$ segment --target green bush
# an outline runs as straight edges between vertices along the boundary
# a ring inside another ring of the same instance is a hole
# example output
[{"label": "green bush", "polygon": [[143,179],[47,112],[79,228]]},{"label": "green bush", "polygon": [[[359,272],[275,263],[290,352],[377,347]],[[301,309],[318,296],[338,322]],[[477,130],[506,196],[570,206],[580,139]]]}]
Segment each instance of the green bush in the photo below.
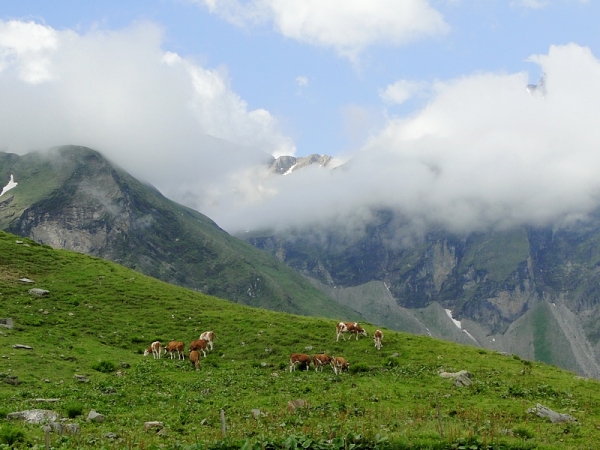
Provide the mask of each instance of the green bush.
[{"label": "green bush", "polygon": [[113,363],[109,361],[99,361],[99,362],[93,365],[92,364],[92,369],[104,373],[111,373],[116,371],[116,365]]},{"label": "green bush", "polygon": [[72,419],[78,416],[82,415],[83,411],[83,405],[82,405],[78,403],[70,403],[65,406],[65,410],[67,417]]},{"label": "green bush", "polygon": [[349,368],[349,372],[353,374],[359,373],[362,372],[368,372],[370,369],[368,365],[364,363],[357,363],[355,364],[351,364]]},{"label": "green bush", "polygon": [[12,446],[18,442],[23,442],[25,439],[25,435],[23,431],[19,430],[14,427],[10,425],[4,425],[0,430],[0,443],[5,444]]}]

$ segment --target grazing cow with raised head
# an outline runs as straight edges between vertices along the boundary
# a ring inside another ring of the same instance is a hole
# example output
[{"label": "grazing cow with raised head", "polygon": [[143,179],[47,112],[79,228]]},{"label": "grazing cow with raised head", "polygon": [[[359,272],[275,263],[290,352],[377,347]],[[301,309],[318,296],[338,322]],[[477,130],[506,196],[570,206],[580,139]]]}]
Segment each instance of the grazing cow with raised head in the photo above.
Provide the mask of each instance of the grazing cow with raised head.
[{"label": "grazing cow with raised head", "polygon": [[332,363],[332,364],[335,374],[340,374],[343,370],[348,371],[349,369],[349,363],[342,357],[334,357]]},{"label": "grazing cow with raised head", "polygon": [[199,336],[199,340],[205,340],[207,343],[210,350],[211,352],[213,349],[213,343],[216,336],[215,335],[213,331],[205,331]]},{"label": "grazing cow with raised head", "polygon": [[315,368],[315,373],[320,368],[322,372],[325,365],[330,365],[332,361],[332,357],[329,356],[325,354],[317,354],[315,355],[314,355],[312,360]]},{"label": "grazing cow with raised head", "polygon": [[159,342],[161,341],[155,341],[151,343],[151,345],[144,352],[144,356],[151,354],[153,355],[154,359],[160,359],[163,348],[161,343]]},{"label": "grazing cow with raised head", "polygon": [[184,361],[185,357],[184,351],[185,345],[183,342],[177,341],[170,341],[167,345],[165,349],[165,353],[167,353],[170,355],[171,359],[174,359],[174,354],[177,353],[179,359]]},{"label": "grazing cow with raised head", "polygon": [[374,344],[378,351],[379,350],[380,350],[382,346],[383,333],[379,329],[375,331],[374,336]]},{"label": "grazing cow with raised head", "polygon": [[189,356],[189,360],[191,363],[196,369],[197,370],[199,370],[199,352],[196,350],[191,350]]},{"label": "grazing cow with raised head", "polygon": [[296,365],[305,366],[307,371],[309,370],[311,359],[309,355],[305,354],[299,354],[295,353],[290,355],[290,373],[295,370],[296,366]]},{"label": "grazing cow with raised head", "polygon": [[198,339],[200,340],[195,340],[190,343],[189,351],[200,350],[203,354],[205,358],[206,356],[206,350],[208,345],[207,341],[203,339]]},{"label": "grazing cow with raised head", "polygon": [[339,341],[339,337],[342,336],[345,342],[345,336],[342,334],[347,332],[355,334],[357,341],[358,339],[358,335],[368,336],[367,332],[356,322],[339,322],[336,326],[337,336],[336,341]]}]

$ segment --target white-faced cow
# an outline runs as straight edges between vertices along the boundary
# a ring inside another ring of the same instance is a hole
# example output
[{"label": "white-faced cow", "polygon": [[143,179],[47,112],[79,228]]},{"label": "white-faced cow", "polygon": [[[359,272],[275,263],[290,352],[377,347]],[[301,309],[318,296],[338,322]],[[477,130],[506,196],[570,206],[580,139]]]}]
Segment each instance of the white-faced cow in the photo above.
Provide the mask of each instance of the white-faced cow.
[{"label": "white-faced cow", "polygon": [[349,363],[342,357],[337,357],[333,358],[332,364],[335,374],[340,374],[343,370],[348,371],[349,369]]},{"label": "white-faced cow", "polygon": [[189,356],[189,360],[191,363],[196,369],[197,370],[199,370],[199,352],[196,350],[191,350]]},{"label": "white-faced cow", "polygon": [[379,350],[380,350],[382,346],[383,333],[379,329],[375,331],[374,336],[374,344],[378,351]]},{"label": "white-faced cow", "polygon": [[211,351],[213,350],[213,343],[216,336],[215,335],[213,331],[205,331],[199,336],[199,340],[204,340],[207,342],[208,346]]},{"label": "white-faced cow", "polygon": [[315,373],[320,368],[322,372],[325,365],[330,365],[332,361],[332,357],[329,356],[325,354],[317,354],[315,355],[314,355],[312,360],[315,368]]},{"label": "white-faced cow", "polygon": [[198,339],[200,340],[195,340],[190,343],[189,351],[199,350],[202,351],[204,357],[206,357],[206,351],[208,344],[207,340],[202,339]]},{"label": "white-faced cow", "polygon": [[144,356],[151,354],[153,355],[154,359],[160,359],[163,348],[161,343],[159,342],[161,341],[155,341],[151,343],[151,345],[144,352]]},{"label": "white-faced cow", "polygon": [[170,341],[167,345],[165,349],[165,353],[167,353],[170,355],[171,359],[174,359],[174,354],[177,353],[178,360],[179,359],[184,361],[185,357],[184,351],[185,345],[183,342],[177,341]]},{"label": "white-faced cow", "polygon": [[302,367],[306,367],[307,372],[309,369],[311,360],[310,356],[306,354],[301,354],[295,353],[290,355],[290,373],[295,370],[296,366],[296,365],[300,365]]},{"label": "white-faced cow", "polygon": [[339,341],[339,337],[342,336],[345,341],[345,337],[343,333],[347,333],[346,332],[355,334],[357,341],[358,339],[358,335],[368,336],[367,332],[356,322],[339,322],[336,326],[337,336],[335,341]]}]

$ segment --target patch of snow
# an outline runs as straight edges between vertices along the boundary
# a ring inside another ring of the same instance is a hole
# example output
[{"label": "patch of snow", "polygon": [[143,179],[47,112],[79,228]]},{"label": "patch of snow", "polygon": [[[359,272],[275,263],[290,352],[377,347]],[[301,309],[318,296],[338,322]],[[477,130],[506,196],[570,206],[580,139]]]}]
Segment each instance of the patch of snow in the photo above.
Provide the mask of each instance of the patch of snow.
[{"label": "patch of snow", "polygon": [[452,313],[451,310],[447,309],[445,309],[445,311],[448,316],[454,323],[457,327],[457,328],[462,329],[461,324],[462,323],[458,320],[456,320],[452,317]]},{"label": "patch of snow", "polygon": [[10,180],[6,186],[4,187],[0,193],[0,197],[5,193],[17,186],[18,183],[14,181],[14,178],[12,173],[10,176]]},{"label": "patch of snow", "polygon": [[297,163],[293,165],[282,175],[287,175],[292,173],[293,169],[297,166]]}]

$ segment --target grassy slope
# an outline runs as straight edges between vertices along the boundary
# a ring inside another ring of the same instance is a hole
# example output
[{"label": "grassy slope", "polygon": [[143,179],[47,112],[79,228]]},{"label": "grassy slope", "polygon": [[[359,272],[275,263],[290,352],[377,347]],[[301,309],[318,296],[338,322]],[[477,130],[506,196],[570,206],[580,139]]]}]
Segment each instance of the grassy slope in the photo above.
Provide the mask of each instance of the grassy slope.
[{"label": "grassy slope", "polygon": [[[530,363],[488,351],[385,330],[384,349],[375,352],[371,339],[336,343],[333,320],[289,315],[242,306],[154,280],[107,261],[70,252],[50,249],[25,239],[29,246],[19,245],[13,235],[0,233],[0,316],[14,318],[15,329],[0,329],[0,378],[16,374],[23,384],[15,386],[0,382],[0,415],[24,409],[49,408],[64,414],[70,405],[80,405],[84,414],[72,420],[80,424],[81,434],[70,437],[52,436],[53,445],[62,448],[154,448],[215,442],[220,439],[219,410],[226,411],[229,439],[276,440],[295,435],[311,436],[319,441],[357,433],[372,440],[384,436],[398,448],[449,448],[461,438],[473,437],[478,442],[505,444],[505,448],[593,448],[600,439],[600,392],[598,381],[577,379],[570,373],[538,363]],[[142,357],[140,352],[152,339],[190,341],[209,328],[217,333],[215,351],[201,361],[201,371],[194,371],[187,361],[155,360]],[[288,373],[287,364],[290,352],[325,352],[344,356],[351,362],[352,373],[335,376],[330,370]],[[526,412],[538,402],[578,418],[578,424],[553,424]],[[450,381],[437,376],[440,369],[451,371],[466,369],[474,374],[474,385],[466,388],[455,388]],[[13,429],[24,431],[27,443],[43,447],[41,426],[18,424]],[[95,371],[92,367],[100,361],[130,363],[123,376]],[[35,280],[34,286],[50,290],[50,297],[38,298],[27,293],[32,286],[18,281],[22,276]],[[164,436],[142,430],[144,421],[163,420],[167,431]],[[298,398],[308,400],[310,408],[293,414],[286,411],[287,401]],[[87,423],[83,418],[91,408],[107,416],[102,424]],[[76,382],[73,374],[87,374],[91,381],[86,384]],[[113,442],[102,436],[108,432],[118,433],[119,440]],[[250,411],[257,407],[266,415],[255,420]],[[61,398],[57,403],[35,402],[36,398]],[[31,345],[32,351],[11,348],[15,344]],[[369,334],[375,330],[367,324]]]}]

